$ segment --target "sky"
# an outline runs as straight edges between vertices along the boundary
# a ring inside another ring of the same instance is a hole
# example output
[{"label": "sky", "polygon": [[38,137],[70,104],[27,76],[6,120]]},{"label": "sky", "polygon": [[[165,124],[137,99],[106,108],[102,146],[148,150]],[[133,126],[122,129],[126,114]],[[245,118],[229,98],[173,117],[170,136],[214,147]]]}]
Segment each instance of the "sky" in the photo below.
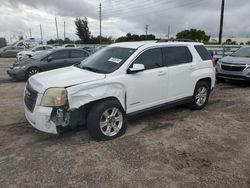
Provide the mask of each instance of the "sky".
[{"label": "sky", "polygon": [[[76,40],[78,38],[75,33],[75,28],[74,21],[76,17],[87,17],[89,22],[89,27],[92,35],[96,36],[99,35],[99,4],[102,3],[102,35],[107,37],[111,36],[114,38],[124,35],[129,32],[133,34],[145,34],[145,25],[148,25],[148,33],[153,34],[160,38],[166,37],[168,30],[168,26],[170,26],[170,35],[175,36],[177,32],[186,29],[194,28],[204,30],[209,35],[217,38],[219,31],[221,0],[129,0],[0,0],[0,37],[5,37],[9,40],[16,40],[20,34],[26,37],[30,37],[29,29],[33,38],[40,38],[40,25],[41,23],[44,39],[56,39],[55,17],[57,18],[59,34],[59,38],[63,38],[63,27],[65,21],[66,27],[66,37]],[[250,0],[225,0],[225,10],[223,36],[232,37],[250,37]]]}]

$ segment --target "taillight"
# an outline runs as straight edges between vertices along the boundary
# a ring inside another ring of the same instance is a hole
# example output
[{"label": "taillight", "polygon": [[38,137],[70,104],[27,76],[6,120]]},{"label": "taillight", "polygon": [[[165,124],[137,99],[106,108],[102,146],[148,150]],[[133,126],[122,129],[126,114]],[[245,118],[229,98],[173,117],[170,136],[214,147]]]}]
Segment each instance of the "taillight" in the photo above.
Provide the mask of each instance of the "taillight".
[{"label": "taillight", "polygon": [[215,69],[216,63],[216,59],[214,58],[212,58],[212,64]]}]

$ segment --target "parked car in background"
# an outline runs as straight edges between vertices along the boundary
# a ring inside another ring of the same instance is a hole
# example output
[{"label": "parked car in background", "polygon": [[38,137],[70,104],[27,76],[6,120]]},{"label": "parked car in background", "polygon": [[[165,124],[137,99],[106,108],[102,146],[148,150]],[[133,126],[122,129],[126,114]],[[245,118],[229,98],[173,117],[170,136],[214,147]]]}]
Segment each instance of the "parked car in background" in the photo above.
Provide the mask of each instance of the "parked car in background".
[{"label": "parked car in background", "polygon": [[0,38],[0,48],[5,47],[7,44],[6,39],[1,37]]},{"label": "parked car in background", "polygon": [[242,47],[235,52],[233,53],[229,56],[223,57],[222,59],[218,60],[216,68],[216,76],[218,81],[223,82],[227,79],[232,80],[241,80],[250,81],[250,48],[249,46],[246,46]]},{"label": "parked car in background", "polygon": [[76,45],[74,44],[65,44],[61,47],[65,48],[72,47],[76,47]]},{"label": "parked car in background", "polygon": [[84,50],[75,48],[69,49],[71,48],[59,48],[61,49],[49,50],[40,52],[34,55],[30,58],[20,62],[18,62],[14,64],[7,70],[7,74],[11,77],[18,80],[26,80],[30,77],[40,72],[51,70],[64,67],[73,65],[77,63],[79,63],[84,59],[89,56],[88,52]]},{"label": "parked car in background", "polygon": [[24,47],[20,46],[21,47],[13,46],[7,46],[0,49],[0,57],[16,57],[17,53],[24,50]]},{"label": "parked car in background", "polygon": [[17,60],[20,61],[25,58],[29,58],[33,56],[35,53],[46,50],[52,50],[53,48],[52,46],[44,45],[40,45],[42,46],[37,46],[31,49],[32,50],[28,50],[22,51],[17,53]]},{"label": "parked car in background", "polygon": [[144,41],[142,42],[129,42],[113,44],[93,54],[83,61],[77,66],[68,67],[43,73],[33,76],[28,80],[25,91],[24,101],[25,107],[24,107],[26,118],[34,127],[42,131],[55,134],[63,128],[86,124],[89,132],[92,137],[97,140],[107,140],[115,138],[125,133],[127,127],[126,118],[150,110],[169,107],[185,103],[189,104],[190,108],[196,110],[202,109],[207,104],[210,93],[215,85],[215,69],[211,56],[202,43],[190,42],[184,42]]}]

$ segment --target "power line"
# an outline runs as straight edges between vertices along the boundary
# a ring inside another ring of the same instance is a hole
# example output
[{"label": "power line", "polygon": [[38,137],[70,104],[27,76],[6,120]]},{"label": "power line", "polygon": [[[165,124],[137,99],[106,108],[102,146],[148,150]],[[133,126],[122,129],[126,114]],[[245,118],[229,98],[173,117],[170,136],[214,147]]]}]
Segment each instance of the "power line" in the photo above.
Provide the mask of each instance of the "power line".
[{"label": "power line", "polygon": [[[111,11],[105,14],[102,15],[105,16],[114,16],[112,15],[118,16],[115,14],[126,13],[131,13],[129,12],[133,11],[133,15],[148,15],[150,13],[155,13],[155,9],[152,8],[157,8],[157,14],[162,13],[160,12],[166,13],[166,10],[170,10],[170,9],[182,7],[192,5],[198,4],[206,1],[204,0],[195,0],[187,3],[181,4],[177,7],[177,6],[170,7],[166,9],[165,7],[160,4],[160,7],[159,5],[155,6],[147,6],[143,8],[138,9],[141,10],[145,10],[149,9],[149,11],[145,12],[141,11],[137,11],[131,8],[130,10],[119,11],[116,13],[115,10],[113,12]],[[135,9],[137,9],[136,7]]]}]

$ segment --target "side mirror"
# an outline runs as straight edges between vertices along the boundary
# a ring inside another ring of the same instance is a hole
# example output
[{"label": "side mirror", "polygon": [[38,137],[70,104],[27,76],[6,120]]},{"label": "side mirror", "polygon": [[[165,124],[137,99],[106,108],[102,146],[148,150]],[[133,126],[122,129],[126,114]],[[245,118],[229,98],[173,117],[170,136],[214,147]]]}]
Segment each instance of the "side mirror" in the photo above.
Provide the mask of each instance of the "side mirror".
[{"label": "side mirror", "polygon": [[53,60],[52,56],[49,56],[47,59],[48,63],[49,62]]},{"label": "side mirror", "polygon": [[127,73],[130,74],[140,72],[145,70],[145,66],[142,64],[133,64],[133,66],[127,70]]}]

